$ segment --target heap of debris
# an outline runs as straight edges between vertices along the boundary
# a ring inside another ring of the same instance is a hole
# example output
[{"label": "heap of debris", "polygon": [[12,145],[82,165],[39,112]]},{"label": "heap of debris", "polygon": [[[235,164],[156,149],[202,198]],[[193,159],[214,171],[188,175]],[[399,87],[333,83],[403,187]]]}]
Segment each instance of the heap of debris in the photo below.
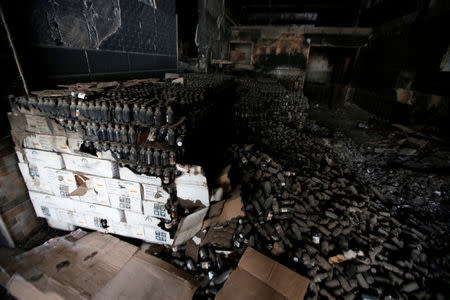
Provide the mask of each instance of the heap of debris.
[{"label": "heap of debris", "polygon": [[[229,243],[201,243],[193,253],[189,244],[174,248],[162,256],[195,275],[203,283],[197,293],[199,297],[213,297],[237,263],[245,247],[253,247],[301,274],[306,275],[311,279],[307,295],[308,299],[326,298],[331,299],[341,298],[350,299],[361,297],[368,299],[413,298],[422,299],[437,298],[443,299],[449,292],[445,284],[448,280],[448,257],[445,234],[447,225],[439,222],[428,223],[409,214],[392,203],[375,187],[361,182],[352,171],[340,162],[323,133],[328,134],[328,130],[319,127],[306,119],[308,103],[305,98],[277,87],[276,92],[269,94],[265,92],[263,84],[245,82],[241,89],[241,99],[235,107],[239,134],[245,132],[254,145],[236,145],[231,150],[231,184],[240,186],[245,215],[203,230],[196,238],[204,237],[213,230],[229,238]],[[289,99],[296,99],[296,109],[279,103],[288,103]]]}]

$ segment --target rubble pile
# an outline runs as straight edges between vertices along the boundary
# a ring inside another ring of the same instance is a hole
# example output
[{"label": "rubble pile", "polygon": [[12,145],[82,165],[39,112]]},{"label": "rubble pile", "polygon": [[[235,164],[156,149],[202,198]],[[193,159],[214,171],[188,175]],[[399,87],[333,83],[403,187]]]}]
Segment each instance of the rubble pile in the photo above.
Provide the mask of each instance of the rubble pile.
[{"label": "rubble pile", "polygon": [[[351,168],[341,163],[329,142],[330,131],[307,120],[307,99],[282,88],[250,81],[242,81],[238,90],[241,96],[235,105],[236,132],[241,140],[247,138],[253,145],[235,145],[231,150],[231,183],[241,185],[245,215],[214,228],[204,228],[203,234],[213,231],[228,232],[227,236],[231,241],[230,245],[204,244],[201,249],[212,254],[213,259],[195,257],[197,263],[193,262],[183,247],[168,252],[166,258],[187,271],[192,271],[203,284],[196,295],[201,298],[206,296],[212,298],[220,287],[214,279],[228,276],[230,269],[237,266],[238,258],[246,247],[250,246],[268,255],[311,280],[306,299],[444,299],[449,292],[446,283],[448,279],[447,224],[439,221],[429,222],[394,205],[375,185],[361,182]],[[202,270],[204,261],[215,261],[208,270]]]},{"label": "rubble pile", "polygon": [[358,144],[339,133],[334,133],[325,138],[335,140],[330,146],[336,154],[362,181],[373,184],[383,195],[387,201],[404,209],[410,209],[420,213],[422,211],[445,218],[450,205],[450,196],[448,192],[450,187],[450,180],[448,162],[449,149],[439,141],[416,137],[405,132],[395,131],[385,136],[380,142],[368,144]]},{"label": "rubble pile", "polygon": [[337,298],[353,299],[357,296],[368,295],[378,298],[389,297],[396,299],[439,297],[445,295],[445,291],[435,287],[435,283],[445,278],[448,267],[448,255],[445,251],[446,247],[436,235],[444,234],[445,230],[437,224],[427,226],[416,221],[414,217],[397,213],[395,207],[389,208],[381,201],[371,189],[353,180],[348,171],[339,164],[326,155],[308,152],[316,167],[313,172],[305,168],[295,172],[287,171],[265,154],[240,147],[234,150],[239,158],[238,169],[242,171],[243,197],[246,209],[248,221],[256,235],[254,247],[259,250],[277,256],[285,265],[294,269],[301,274],[308,275],[311,280],[307,297],[332,299]]}]

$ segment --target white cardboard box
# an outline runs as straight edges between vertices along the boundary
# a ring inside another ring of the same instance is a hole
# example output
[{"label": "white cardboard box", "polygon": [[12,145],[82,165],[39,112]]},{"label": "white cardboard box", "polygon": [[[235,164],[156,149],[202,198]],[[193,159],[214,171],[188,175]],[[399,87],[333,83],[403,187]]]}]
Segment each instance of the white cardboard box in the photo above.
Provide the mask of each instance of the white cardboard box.
[{"label": "white cardboard box", "polygon": [[139,183],[127,181],[119,179],[106,179],[106,185],[108,193],[109,194],[113,194],[127,197],[131,198],[142,199],[141,194],[141,188]]},{"label": "white cardboard box", "polygon": [[98,217],[103,219],[107,219],[112,221],[119,222],[123,221],[125,218],[123,211],[110,207],[95,204],[84,202],[78,201],[74,201],[75,208],[73,210],[79,213],[89,216],[93,216]]},{"label": "white cardboard box", "polygon": [[53,148],[54,142],[54,136],[50,135],[46,135],[36,134],[34,135],[30,135],[24,138],[23,142],[23,146],[26,148],[35,149],[46,151],[52,151],[55,149]]},{"label": "white cardboard box", "polygon": [[165,204],[160,202],[148,201],[144,200],[143,203],[143,209],[144,215],[150,216],[152,217],[161,218],[169,220],[171,219],[170,216],[169,212],[165,209]]},{"label": "white cardboard box", "polygon": [[161,178],[153,176],[149,176],[142,174],[137,174],[125,167],[119,167],[119,174],[121,179],[124,180],[130,181],[157,186],[161,186]]},{"label": "white cardboard box", "polygon": [[123,210],[128,210],[133,211],[138,213],[142,213],[142,200],[138,198],[129,197],[128,195],[123,195],[109,194],[109,198],[111,205],[111,207],[117,208]]},{"label": "white cardboard box", "polygon": [[109,232],[120,235],[130,237],[141,239],[145,239],[144,226],[142,225],[133,225],[121,222],[114,222],[110,224]]},{"label": "white cardboard box", "polygon": [[[48,180],[49,185],[51,186],[52,192],[54,195],[62,197],[69,197],[69,194],[74,191],[77,187],[75,176],[71,171],[63,170],[57,170],[46,168],[47,172],[46,172]],[[75,198],[77,200],[79,199]]]},{"label": "white cardboard box", "polygon": [[158,227],[148,226],[144,226],[145,240],[145,241],[153,243],[161,244],[165,244],[172,245],[174,239],[170,239],[170,235],[169,232],[165,231]]},{"label": "white cardboard box", "polygon": [[24,149],[25,155],[29,163],[35,165],[44,166],[49,168],[58,169],[63,169],[64,167],[64,163],[61,157],[58,153],[44,151],[31,149]]},{"label": "white cardboard box", "polygon": [[105,178],[89,175],[82,175],[79,174],[75,175],[78,184],[84,185],[85,188],[80,188],[80,185],[74,193],[78,196],[80,201],[97,204],[108,206],[110,206],[109,196],[107,191]]},{"label": "white cardboard box", "polygon": [[61,221],[76,225],[77,226],[86,227],[87,223],[85,215],[82,214],[74,211],[70,211],[59,209],[57,211],[58,219]]},{"label": "white cardboard box", "polygon": [[33,165],[29,166],[25,163],[18,163],[18,166],[21,172],[23,178],[28,190],[37,192],[41,192],[51,194],[52,190],[48,184],[46,178],[47,178],[46,173],[46,168],[33,166]]},{"label": "white cardboard box", "polygon": [[47,121],[47,118],[42,116],[31,115],[25,114],[26,121],[27,125],[26,130],[30,132],[44,134],[52,134],[51,128],[50,127]]},{"label": "white cardboard box", "polygon": [[55,215],[56,217],[57,209],[61,209],[70,211],[74,209],[73,201],[67,198],[63,198],[37,192],[29,191],[29,195],[38,217],[50,217]]},{"label": "white cardboard box", "polygon": [[142,225],[159,226],[157,225],[161,222],[159,219],[149,216],[143,215],[145,214],[124,210],[126,222],[127,224],[136,225]]},{"label": "white cardboard box", "polygon": [[112,161],[104,160],[99,159],[86,156],[82,156],[67,154],[63,153],[62,156],[67,169],[74,171],[81,172],[93,175],[112,178],[118,176],[118,170],[117,163]]},{"label": "white cardboard box", "polygon": [[49,226],[50,227],[61,230],[67,231],[71,231],[75,230],[75,226],[72,224],[64,222],[56,218],[57,219],[49,217],[51,218],[47,218],[47,222]]},{"label": "white cardboard box", "polygon": [[167,203],[170,197],[169,193],[165,191],[163,187],[158,187],[154,185],[142,184],[143,190],[143,199],[156,202]]},{"label": "white cardboard box", "polygon": [[205,207],[209,207],[209,194],[206,177],[202,175],[201,167],[197,166],[189,167],[184,167],[180,165],[177,165],[178,170],[182,171],[182,175],[175,179],[175,181],[177,192],[177,197],[185,200],[189,200],[193,202],[200,201]]},{"label": "white cardboard box", "polygon": [[[111,220],[112,219],[97,217],[99,216],[85,215],[86,223],[84,227],[101,232],[106,233],[110,233],[110,225],[115,222]],[[104,225],[105,226],[107,227],[105,229]]]}]

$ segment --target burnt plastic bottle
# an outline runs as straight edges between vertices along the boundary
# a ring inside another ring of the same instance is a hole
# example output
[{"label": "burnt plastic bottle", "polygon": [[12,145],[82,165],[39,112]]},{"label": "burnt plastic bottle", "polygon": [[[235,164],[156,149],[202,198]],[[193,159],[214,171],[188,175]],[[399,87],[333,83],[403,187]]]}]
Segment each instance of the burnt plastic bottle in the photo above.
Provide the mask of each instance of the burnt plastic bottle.
[{"label": "burnt plastic bottle", "polygon": [[174,123],[174,113],[171,107],[172,106],[168,106],[167,108],[166,115],[166,123],[170,125]]},{"label": "burnt plastic bottle", "polygon": [[155,126],[159,127],[162,126],[162,114],[159,107],[156,107],[154,114]]},{"label": "burnt plastic bottle", "polygon": [[121,126],[120,135],[120,141],[125,144],[129,143],[128,142],[128,133],[126,129],[125,125],[123,125]]},{"label": "burnt plastic bottle", "polygon": [[96,111],[94,102],[90,102],[88,108],[89,119],[93,121],[96,119]]},{"label": "burnt plastic bottle", "polygon": [[153,126],[154,124],[154,116],[153,111],[151,107],[148,107],[146,113],[146,122],[145,124],[149,126]]},{"label": "burnt plastic bottle", "polygon": [[158,167],[162,166],[161,165],[161,155],[159,151],[160,150],[155,149],[154,153],[153,154],[154,165]]},{"label": "burnt plastic bottle", "polygon": [[88,107],[87,103],[83,101],[81,105],[80,114],[81,115],[83,119],[87,119],[89,118],[89,114]]},{"label": "burnt plastic bottle", "polygon": [[139,153],[139,161],[144,164],[148,164],[147,162],[146,155],[146,151],[144,147],[141,147]]},{"label": "burnt plastic bottle", "polygon": [[123,159],[123,147],[120,145],[118,145],[116,149],[117,154],[117,158],[119,159]]},{"label": "burnt plastic bottle", "polygon": [[146,124],[146,113],[147,111],[145,105],[141,105],[141,107],[139,111],[139,119],[140,123],[145,124]]},{"label": "burnt plastic bottle", "polygon": [[56,116],[56,104],[54,99],[52,98],[51,97],[48,101],[48,111],[52,116]]},{"label": "burnt plastic bottle", "polygon": [[121,141],[120,129],[118,124],[115,124],[114,131],[114,142],[120,143]]},{"label": "burnt plastic bottle", "polygon": [[66,129],[69,131],[74,131],[74,125],[72,120],[68,120],[67,122]]},{"label": "burnt plastic bottle", "polygon": [[90,137],[94,136],[93,135],[93,132],[92,127],[90,123],[87,123],[85,127],[86,135]]},{"label": "burnt plastic bottle", "polygon": [[105,126],[103,125],[105,124],[101,124],[99,128],[98,135],[98,137],[100,141],[107,141],[107,130]]},{"label": "burnt plastic bottle", "polygon": [[131,147],[129,154],[129,161],[133,163],[137,162],[137,151],[135,147],[133,147],[135,146]]},{"label": "burnt plastic bottle", "polygon": [[146,161],[148,165],[153,165],[154,163],[154,158],[153,153],[151,148],[147,148],[146,152],[145,153],[146,157]]},{"label": "burnt plastic bottle", "polygon": [[94,148],[96,152],[101,152],[102,150],[102,145],[101,147],[100,143],[96,142],[94,142]]},{"label": "burnt plastic bottle", "polygon": [[70,115],[70,109],[68,101],[66,99],[62,99],[61,108],[62,117],[64,118],[68,118]]},{"label": "burnt plastic bottle", "polygon": [[95,120],[99,121],[102,120],[102,109],[101,105],[99,101],[96,101],[95,106]]},{"label": "burnt plastic bottle", "polygon": [[110,147],[108,143],[102,143],[102,151],[106,152],[106,151],[110,150]]},{"label": "burnt plastic bottle", "polygon": [[97,124],[95,123],[91,123],[93,137],[96,139],[98,139],[98,134],[99,128]]},{"label": "burnt plastic bottle", "polygon": [[161,166],[164,168],[168,166],[169,164],[169,156],[167,152],[168,151],[163,151],[161,155]]},{"label": "burnt plastic bottle", "polygon": [[116,121],[118,122],[122,122],[122,108],[120,104],[121,103],[116,103],[115,109],[114,112],[114,116]]},{"label": "burnt plastic bottle", "polygon": [[153,127],[151,127],[149,132],[148,141],[153,142],[155,142],[157,138],[158,130],[157,128]]},{"label": "burnt plastic bottle", "polygon": [[75,121],[74,128],[77,133],[82,136],[83,136],[85,132],[83,127],[81,123],[79,121]]},{"label": "burnt plastic bottle", "polygon": [[163,184],[169,184],[170,182],[171,170],[169,168],[165,168],[163,174]]},{"label": "burnt plastic bottle", "polygon": [[43,110],[43,100],[42,98],[38,98],[37,105],[36,105],[38,110],[42,112]]},{"label": "burnt plastic bottle", "polygon": [[176,140],[176,144],[178,147],[182,147],[183,145],[183,136],[179,136]]},{"label": "burnt plastic bottle", "polygon": [[175,152],[171,151],[170,150],[169,157],[169,165],[172,166],[172,167],[176,165],[176,156]]},{"label": "burnt plastic bottle", "polygon": [[137,103],[134,103],[133,106],[133,119],[135,122],[139,122],[139,111],[140,111],[139,107]]},{"label": "burnt plastic bottle", "polygon": [[128,140],[130,144],[135,144],[136,142],[136,133],[133,127],[134,126],[130,126],[128,132]]},{"label": "burnt plastic bottle", "polygon": [[76,118],[77,116],[77,107],[76,100],[74,99],[71,100],[70,109],[70,115],[72,118]]},{"label": "burnt plastic bottle", "polygon": [[280,213],[280,210],[278,202],[276,199],[274,199],[272,205],[272,209],[275,215]]},{"label": "burnt plastic bottle", "polygon": [[107,140],[111,142],[114,142],[115,141],[114,136],[114,130],[111,123],[109,123],[107,129]]},{"label": "burnt plastic bottle", "polygon": [[124,104],[124,107],[122,111],[122,118],[123,122],[128,123],[126,124],[130,123],[130,114],[131,112],[129,107],[128,104]]},{"label": "burnt plastic bottle", "polygon": [[158,133],[157,140],[157,141],[162,142],[164,142],[166,135],[166,129],[164,128],[160,128]]},{"label": "burnt plastic bottle", "polygon": [[155,172],[155,176],[160,177],[162,176],[162,171],[160,167],[156,167]]},{"label": "burnt plastic bottle", "polygon": [[151,166],[149,169],[149,175],[151,176],[155,176],[156,172],[155,167]]},{"label": "burnt plastic bottle", "polygon": [[102,115],[101,119],[106,122],[109,122],[110,120],[109,109],[106,103],[107,102],[103,102],[101,108],[101,117]]},{"label": "burnt plastic bottle", "polygon": [[171,128],[169,128],[167,132],[167,141],[170,146],[175,146],[176,141],[175,134],[174,130]]}]

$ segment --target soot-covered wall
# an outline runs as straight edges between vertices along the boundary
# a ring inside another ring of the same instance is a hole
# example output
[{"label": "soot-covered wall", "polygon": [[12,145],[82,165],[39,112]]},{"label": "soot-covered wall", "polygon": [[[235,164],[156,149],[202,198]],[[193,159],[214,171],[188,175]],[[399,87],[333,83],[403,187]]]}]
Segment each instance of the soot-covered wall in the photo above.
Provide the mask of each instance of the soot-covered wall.
[{"label": "soot-covered wall", "polygon": [[[20,22],[24,23],[26,36],[15,36],[16,40],[26,38],[26,49],[22,55],[27,73],[32,84],[48,78],[54,81],[98,80],[116,77],[137,77],[157,72],[164,72],[176,70],[177,56],[175,0],[48,0],[24,1],[24,6],[18,14],[22,16]],[[10,17],[10,24],[17,25],[18,20]]]}]

